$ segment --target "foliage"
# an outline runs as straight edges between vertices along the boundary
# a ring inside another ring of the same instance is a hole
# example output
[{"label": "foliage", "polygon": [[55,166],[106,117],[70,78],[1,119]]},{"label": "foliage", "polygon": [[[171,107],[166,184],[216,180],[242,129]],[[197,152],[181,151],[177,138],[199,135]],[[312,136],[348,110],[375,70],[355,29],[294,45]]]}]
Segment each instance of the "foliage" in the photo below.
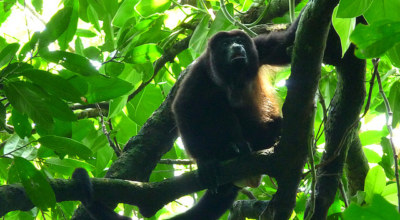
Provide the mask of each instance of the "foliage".
[{"label": "foliage", "polygon": [[[46,179],[59,178],[69,178],[76,167],[84,167],[95,177],[102,177],[113,162],[117,159],[116,150],[111,148],[102,127],[105,126],[116,146],[124,146],[130,138],[136,134],[153,112],[163,101],[182,70],[204,51],[207,40],[216,32],[236,28],[223,15],[218,1],[198,1],[197,5],[179,5],[180,1],[136,0],[62,0],[54,7],[54,1],[33,0],[29,1],[5,0],[0,2],[0,139],[0,184],[22,183],[32,201],[37,207],[28,212],[16,211],[8,213],[4,219],[43,219],[45,215],[55,219],[70,218],[79,202],[68,202],[56,203],[54,193]],[[396,0],[341,0],[333,19],[335,29],[341,38],[343,55],[352,41],[358,48],[355,54],[362,58],[381,57],[379,68],[383,82],[383,90],[388,98],[393,114],[392,128],[399,127],[400,115],[400,13],[400,2]],[[397,205],[393,153],[389,145],[388,132],[384,120],[386,112],[383,101],[376,85],[371,91],[370,108],[361,125],[360,138],[371,168],[365,181],[365,189],[352,198],[352,205],[341,215],[344,209],[343,196],[338,193],[329,213],[331,219],[337,218],[350,219],[361,215],[368,219],[400,219],[399,214],[394,211],[393,205]],[[324,99],[322,103],[327,106],[334,95],[337,80],[335,69],[324,65],[319,88]],[[192,169],[187,165],[159,165],[153,171],[150,181],[159,181]],[[189,46],[158,71],[154,71],[157,61],[178,42],[191,35]],[[311,178],[308,174],[301,183],[293,219],[303,219]],[[268,199],[276,190],[276,183],[266,176],[261,186],[251,190],[258,199]],[[236,11],[247,12],[252,1],[233,0],[226,6],[230,14]],[[276,86],[279,94],[284,100],[286,89],[284,82],[291,71],[286,69],[276,76]],[[181,211],[183,207],[177,203],[171,203],[158,213],[156,218]],[[164,158],[175,159],[185,157],[181,144],[177,144]],[[316,135],[325,115],[323,105],[318,104],[315,122]],[[321,157],[324,143],[323,134],[317,138],[316,162]],[[40,28],[27,21],[33,17],[34,24],[46,17],[52,17]],[[195,196],[186,196],[178,201],[189,206],[192,199],[197,198],[201,193]],[[355,16],[364,15],[369,25],[356,24]],[[136,207],[125,205],[116,208],[130,214]],[[368,64],[367,78],[372,76],[373,65]],[[395,134],[399,148],[400,132],[398,128]],[[289,22],[287,15],[275,21]],[[28,22],[16,22],[16,18]],[[52,2],[53,8],[45,7]],[[245,195],[240,195],[240,199],[246,199]]]}]

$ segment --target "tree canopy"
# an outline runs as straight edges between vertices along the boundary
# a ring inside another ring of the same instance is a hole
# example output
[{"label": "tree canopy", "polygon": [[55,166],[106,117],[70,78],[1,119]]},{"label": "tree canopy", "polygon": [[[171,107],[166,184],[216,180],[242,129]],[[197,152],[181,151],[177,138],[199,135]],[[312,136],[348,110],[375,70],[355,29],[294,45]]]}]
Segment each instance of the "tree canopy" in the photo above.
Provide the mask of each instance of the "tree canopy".
[{"label": "tree canopy", "polygon": [[[291,66],[281,67],[271,79],[282,102],[283,123],[282,136],[275,148],[258,152],[222,163],[219,179],[220,185],[252,175],[265,174],[261,186],[255,189],[243,189],[231,210],[229,219],[261,218],[266,219],[400,219],[399,206],[400,201],[398,159],[400,148],[400,0],[316,0],[312,1],[204,0],[1,0],[0,7],[0,215],[7,219],[90,219],[79,205],[82,197],[70,177],[76,168],[85,168],[92,178],[95,199],[114,209],[117,213],[137,219],[163,219],[184,211],[200,198],[204,192],[196,179],[196,164],[186,155],[171,112],[171,103],[182,79],[196,58],[204,52],[209,38],[219,31],[242,29],[252,36],[283,30],[302,12],[295,42],[286,49],[293,54]],[[221,219],[229,218],[227,212]]]}]

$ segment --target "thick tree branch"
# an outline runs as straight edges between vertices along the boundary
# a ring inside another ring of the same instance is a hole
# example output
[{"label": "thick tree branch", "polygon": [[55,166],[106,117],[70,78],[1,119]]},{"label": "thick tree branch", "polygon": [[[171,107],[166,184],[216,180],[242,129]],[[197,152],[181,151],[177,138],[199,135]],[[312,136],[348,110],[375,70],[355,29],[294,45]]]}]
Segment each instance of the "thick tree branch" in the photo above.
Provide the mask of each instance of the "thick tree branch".
[{"label": "thick tree branch", "polygon": [[261,217],[263,219],[289,219],[296,201],[297,188],[301,178],[301,174],[307,157],[307,150],[312,140],[314,117],[314,99],[318,86],[318,82],[320,78],[321,65],[324,52],[329,29],[332,12],[338,1],[326,0],[316,0],[308,3],[302,15],[297,33],[293,52],[292,69],[292,73],[287,83],[288,87],[287,97],[283,106],[283,122],[281,142],[276,150],[279,156],[275,157],[282,159],[276,163],[281,164],[282,169],[278,169],[274,174],[278,183],[278,190],[268,205]]},{"label": "thick tree branch", "polygon": [[354,52],[354,44],[349,49],[340,63],[337,67],[338,77],[338,82],[335,96],[331,102],[331,106],[325,128],[325,137],[326,143],[325,150],[321,163],[328,162],[318,170],[318,175],[316,191],[317,191],[316,209],[312,219],[325,219],[330,205],[333,203],[342,174],[348,148],[352,142],[357,131],[356,127],[364,100],[366,95],[364,82],[365,80],[365,60],[361,60],[355,57]]},{"label": "thick tree branch", "polygon": [[[94,199],[106,204],[113,203],[124,203],[138,206],[142,215],[146,217],[151,217],[166,204],[185,195],[204,189],[198,183],[196,170],[161,182],[149,183],[129,181],[117,179],[97,178],[91,178],[94,191]],[[277,169],[272,163],[274,155],[274,151],[271,149],[263,151],[257,152],[221,163],[221,174],[218,178],[220,184],[224,184],[250,176],[258,175],[264,173],[270,173],[272,169]],[[0,186],[0,217],[11,211],[18,210],[28,211],[35,206],[29,199],[22,185],[18,184]],[[78,186],[74,180],[54,179],[50,183],[56,195],[56,202],[78,200],[82,200],[84,195],[78,190]]]}]

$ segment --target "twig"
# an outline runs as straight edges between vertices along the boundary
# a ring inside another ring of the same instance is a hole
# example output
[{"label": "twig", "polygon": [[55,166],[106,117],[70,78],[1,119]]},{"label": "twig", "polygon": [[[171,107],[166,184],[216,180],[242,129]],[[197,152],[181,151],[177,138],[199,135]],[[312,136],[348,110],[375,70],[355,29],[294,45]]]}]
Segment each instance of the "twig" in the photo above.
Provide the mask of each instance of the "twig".
[{"label": "twig", "polygon": [[341,194],[343,198],[344,204],[345,202],[345,204],[346,209],[349,205],[348,200],[344,187],[343,183],[341,179],[339,179],[339,189]]},{"label": "twig", "polygon": [[230,15],[225,6],[225,4],[224,0],[220,0],[220,4],[221,10],[226,18],[228,18],[226,19],[232,23],[232,24],[241,28],[245,31],[252,37],[258,36],[257,35],[257,34],[251,30],[245,25],[238,21]]},{"label": "twig", "polygon": [[132,99],[146,87],[149,83],[153,81],[153,80],[164,65],[168,62],[169,62],[173,61],[174,57],[188,47],[190,39],[191,39],[191,35],[175,44],[173,47],[168,50],[166,50],[162,56],[157,60],[154,63],[154,71],[153,75],[148,81],[142,82],[136,90],[128,97],[128,101]]},{"label": "twig", "polygon": [[[379,92],[381,95],[384,101],[387,115],[386,116],[386,125],[389,132],[389,139],[393,154],[394,159],[395,173],[397,188],[398,204],[400,204],[400,185],[399,174],[398,161],[398,157],[393,141],[393,133],[392,129],[393,113],[390,106],[389,102],[383,90],[382,84],[378,69],[379,59],[378,57],[377,59],[373,59],[372,61],[374,65],[374,70],[377,80],[379,87]],[[400,205],[398,205],[398,209],[400,213]]]},{"label": "twig", "polygon": [[[309,211],[306,217],[306,220],[310,220],[313,217],[315,209],[316,193],[315,195],[316,183],[316,171],[313,150],[315,146],[316,148],[316,141],[314,141],[314,132],[312,132],[311,140],[310,141],[308,145],[308,152],[309,162],[311,170],[311,175],[312,173],[311,180],[311,191],[309,207]],[[314,108],[314,112],[313,110],[314,118],[315,118],[316,111],[317,105],[315,101]],[[320,97],[318,92],[317,96]]]},{"label": "twig", "polygon": [[162,164],[169,164],[176,165],[174,164],[179,165],[191,165],[196,163],[192,160],[186,159],[162,159],[157,163]]},{"label": "twig", "polygon": [[109,143],[109,144],[114,151],[118,158],[121,154],[121,149],[116,146],[110,136],[110,132],[108,132],[106,126],[105,127],[104,117],[102,113],[102,111],[99,105],[96,104],[97,108],[99,112],[101,127],[102,125],[102,130],[107,139]]}]

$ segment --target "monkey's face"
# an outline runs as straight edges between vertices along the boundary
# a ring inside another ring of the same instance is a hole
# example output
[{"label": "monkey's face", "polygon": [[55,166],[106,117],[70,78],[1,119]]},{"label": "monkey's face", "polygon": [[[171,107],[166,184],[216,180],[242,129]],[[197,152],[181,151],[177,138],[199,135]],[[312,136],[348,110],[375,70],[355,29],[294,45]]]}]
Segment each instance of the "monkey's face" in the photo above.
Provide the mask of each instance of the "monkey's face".
[{"label": "monkey's face", "polygon": [[234,107],[242,104],[244,100],[243,94],[247,93],[250,88],[251,90],[251,83],[257,74],[259,66],[258,61],[258,54],[253,41],[248,35],[241,31],[237,31],[224,32],[220,32],[210,39],[208,49],[208,53],[211,70],[211,77],[214,82],[225,90],[229,101]]}]

